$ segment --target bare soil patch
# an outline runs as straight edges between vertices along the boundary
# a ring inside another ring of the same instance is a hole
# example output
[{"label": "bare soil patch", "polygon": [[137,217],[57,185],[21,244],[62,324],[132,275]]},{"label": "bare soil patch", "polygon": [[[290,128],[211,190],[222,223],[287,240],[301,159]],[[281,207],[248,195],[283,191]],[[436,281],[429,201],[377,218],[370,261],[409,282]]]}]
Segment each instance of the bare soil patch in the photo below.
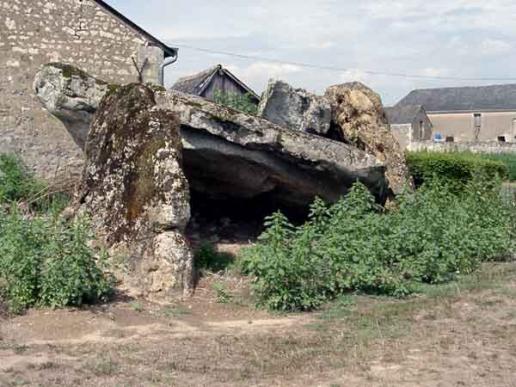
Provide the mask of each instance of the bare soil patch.
[{"label": "bare soil patch", "polygon": [[[453,284],[425,288],[421,295],[402,300],[365,296],[349,296],[336,301],[317,314],[275,315],[256,309],[250,304],[245,280],[235,277],[211,275],[202,279],[195,297],[182,302],[164,305],[135,300],[88,308],[68,310],[33,310],[22,316],[0,320],[0,385],[131,386],[249,386],[500,386],[516,386],[516,263],[487,264],[481,272]],[[228,297],[221,297],[219,285],[223,285]]]}]

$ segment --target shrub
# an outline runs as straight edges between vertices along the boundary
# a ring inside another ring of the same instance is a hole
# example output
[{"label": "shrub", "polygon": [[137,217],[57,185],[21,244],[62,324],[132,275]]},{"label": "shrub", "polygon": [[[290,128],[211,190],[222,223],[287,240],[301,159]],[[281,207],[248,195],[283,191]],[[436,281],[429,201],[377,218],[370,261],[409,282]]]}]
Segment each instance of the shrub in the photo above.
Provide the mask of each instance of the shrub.
[{"label": "shrub", "polygon": [[507,167],[503,162],[487,159],[481,155],[464,152],[454,152],[444,153],[423,151],[421,152],[411,152],[407,154],[407,162],[411,173],[415,180],[416,186],[420,186],[427,181],[436,177],[442,180],[445,180],[448,185],[453,185],[453,188],[461,190],[465,185],[475,177],[480,175],[484,176],[486,182],[500,178],[505,179],[508,175],[508,171]]},{"label": "shrub", "polygon": [[229,93],[218,91],[214,92],[214,101],[217,103],[251,115],[256,115],[258,111],[258,107],[249,94],[243,95],[235,93]]},{"label": "shrub", "polygon": [[95,252],[88,244],[92,238],[86,222],[80,220],[67,224],[57,218],[40,216],[30,219],[22,217],[14,207],[8,213],[0,212],[0,291],[12,312],[19,312],[31,306],[46,306],[53,307],[76,306],[104,299],[109,295],[111,288],[111,281],[99,267]]},{"label": "shrub", "polygon": [[488,160],[498,161],[504,163],[508,170],[508,179],[511,181],[516,181],[516,153],[504,153],[502,154],[483,154],[482,157]]},{"label": "shrub", "polygon": [[407,192],[399,198],[398,209],[385,213],[374,203],[374,199],[363,185],[356,183],[348,195],[330,207],[318,198],[313,204],[308,222],[295,228],[280,212],[267,218],[266,229],[258,243],[244,252],[242,258],[242,270],[253,277],[253,288],[260,304],[275,310],[311,310],[324,302],[346,292],[357,291],[395,296],[403,296],[411,293],[415,284],[423,282],[434,283],[450,281],[459,274],[472,272],[484,260],[504,256],[512,249],[511,212],[500,198],[499,189],[491,188],[482,179],[474,178],[469,182],[465,191],[458,194],[440,180],[432,180],[415,193]]},{"label": "shrub", "polygon": [[0,154],[0,203],[25,202],[31,210],[39,212],[51,212],[56,213],[65,208],[69,201],[69,195],[61,192],[52,192],[45,183],[36,179],[17,156],[5,154]]},{"label": "shrub", "polygon": [[[111,278],[103,273],[95,250],[89,246],[93,236],[85,220],[78,220],[68,223],[59,218],[58,213],[66,203],[66,195],[54,194],[40,194],[48,191],[47,187],[32,176],[18,159],[12,156],[0,155],[0,296],[12,312],[19,312],[31,306],[39,306],[62,307],[70,305],[76,306],[106,298],[111,290]],[[18,207],[18,202],[32,203],[31,207],[21,212]]]},{"label": "shrub", "polygon": [[30,198],[42,191],[45,187],[43,183],[37,181],[22,163],[19,158],[13,155],[0,154],[0,202],[6,202],[17,201]]}]

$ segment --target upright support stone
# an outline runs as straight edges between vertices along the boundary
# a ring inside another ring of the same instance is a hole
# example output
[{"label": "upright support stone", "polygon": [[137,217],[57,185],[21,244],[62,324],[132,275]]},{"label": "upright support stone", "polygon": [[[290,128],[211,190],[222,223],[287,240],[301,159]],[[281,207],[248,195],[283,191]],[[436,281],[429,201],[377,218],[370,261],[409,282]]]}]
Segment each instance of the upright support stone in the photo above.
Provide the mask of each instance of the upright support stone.
[{"label": "upright support stone", "polygon": [[192,287],[193,271],[193,257],[183,233],[190,217],[189,194],[188,184],[182,170],[182,149],[177,116],[171,112],[157,109],[152,89],[142,85],[131,84],[109,94],[103,99],[92,123],[85,149],[86,161],[77,202],[79,212],[89,216],[96,231],[109,248],[113,256],[119,257],[128,274],[118,273],[126,289],[132,294],[145,295],[168,294],[174,289],[182,289],[188,293]]}]

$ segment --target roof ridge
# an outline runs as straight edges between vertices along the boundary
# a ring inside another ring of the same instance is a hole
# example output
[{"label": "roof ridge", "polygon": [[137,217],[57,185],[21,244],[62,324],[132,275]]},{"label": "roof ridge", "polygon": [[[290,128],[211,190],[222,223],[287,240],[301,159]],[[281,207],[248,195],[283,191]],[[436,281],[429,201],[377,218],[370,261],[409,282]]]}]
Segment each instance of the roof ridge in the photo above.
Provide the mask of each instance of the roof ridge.
[{"label": "roof ridge", "polygon": [[208,76],[212,74],[213,72],[217,70],[217,66],[214,66],[196,73],[191,75],[187,75],[179,78],[178,77],[177,82],[182,81],[193,80],[201,77],[202,76]]},{"label": "roof ridge", "polygon": [[516,111],[516,84],[502,84],[498,85],[474,86],[451,87],[420,89],[413,90],[398,102],[395,106],[398,107],[417,104],[423,105],[426,111],[440,111],[444,112],[449,111],[502,110],[512,110]]},{"label": "roof ridge", "polygon": [[488,85],[470,86],[450,86],[431,88],[422,88],[414,89],[410,92],[423,91],[446,90],[461,89],[478,89],[482,88],[499,87],[515,87],[516,83],[511,83],[509,84],[492,84]]},{"label": "roof ridge", "polygon": [[152,42],[158,46],[164,51],[165,57],[172,57],[177,56],[178,48],[171,47],[164,43],[141,27],[117,10],[102,0],[93,0],[95,3],[111,14],[118,19],[128,27],[138,33],[144,36],[148,40]]}]

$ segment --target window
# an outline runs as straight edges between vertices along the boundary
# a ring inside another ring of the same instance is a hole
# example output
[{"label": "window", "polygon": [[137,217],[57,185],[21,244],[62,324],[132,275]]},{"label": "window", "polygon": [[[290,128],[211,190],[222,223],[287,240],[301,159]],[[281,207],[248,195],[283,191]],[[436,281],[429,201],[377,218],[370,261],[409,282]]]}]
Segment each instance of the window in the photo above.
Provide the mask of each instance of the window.
[{"label": "window", "polygon": [[422,140],[424,137],[424,121],[419,121],[419,136],[418,140]]},{"label": "window", "polygon": [[448,142],[454,142],[454,137],[452,136],[446,136],[446,137],[445,141]]},{"label": "window", "polygon": [[474,127],[473,129],[474,133],[474,137],[475,141],[479,141],[479,137],[481,129],[482,117],[480,113],[475,113],[474,116]]},{"label": "window", "polygon": [[504,136],[498,136],[497,138],[499,142],[506,142],[506,137]]},{"label": "window", "polygon": [[481,121],[482,115],[479,113],[475,113],[474,116],[474,124],[475,128],[480,128],[481,126]]}]

